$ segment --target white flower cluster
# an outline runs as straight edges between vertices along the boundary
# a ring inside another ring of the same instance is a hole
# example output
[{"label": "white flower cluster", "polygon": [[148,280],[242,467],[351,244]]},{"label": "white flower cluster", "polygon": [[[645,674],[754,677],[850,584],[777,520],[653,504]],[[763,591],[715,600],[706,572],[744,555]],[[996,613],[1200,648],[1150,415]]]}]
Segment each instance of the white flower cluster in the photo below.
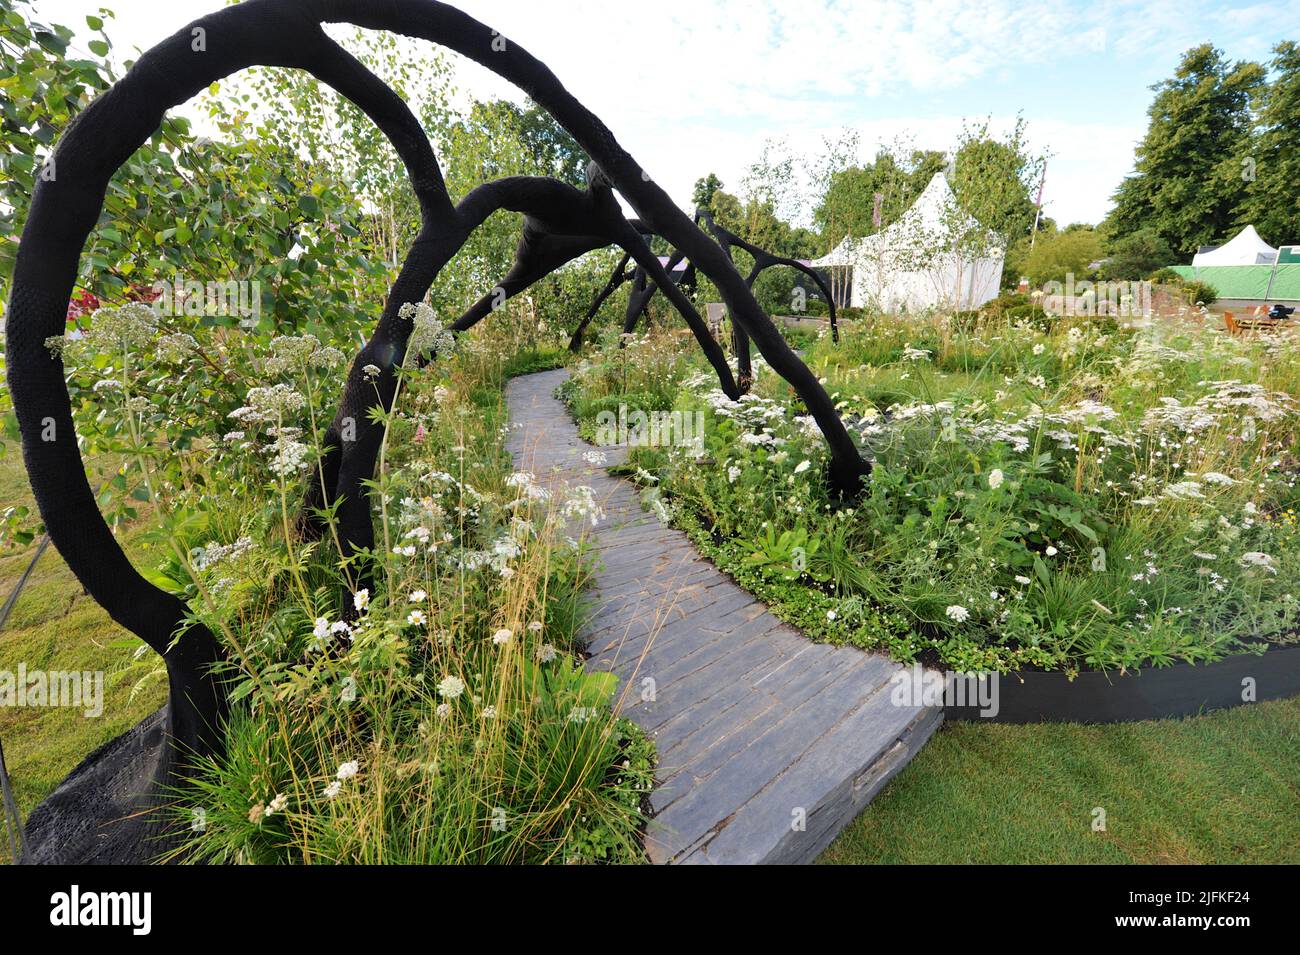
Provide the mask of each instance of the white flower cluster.
[{"label": "white flower cluster", "polygon": [[313,642],[309,648],[310,652],[323,652],[335,638],[341,635],[350,638],[352,630],[351,626],[343,620],[331,622],[325,617],[319,617],[314,620],[313,633]]},{"label": "white flower cluster", "polygon": [[562,508],[562,513],[565,519],[578,518],[582,520],[589,520],[593,527],[597,526],[600,520],[604,518],[604,513],[595,500],[595,493],[592,487],[584,485],[574,486],[569,491],[569,495]]},{"label": "white flower cluster", "polygon": [[1174,397],[1160,397],[1160,406],[1149,409],[1144,417],[1143,425],[1152,430],[1167,429],[1184,433],[1196,433],[1211,429],[1227,418],[1234,419],[1232,423],[1248,418],[1261,422],[1271,422],[1295,415],[1297,408],[1295,398],[1284,393],[1267,391],[1263,386],[1233,380],[1198,382],[1199,386],[1209,388],[1207,393],[1190,405],[1184,405]]},{"label": "white flower cluster", "polygon": [[513,473],[507,478],[505,483],[509,487],[517,489],[518,495],[518,502],[531,501],[547,501],[550,496],[550,491],[536,482],[536,477],[532,472],[518,471]]},{"label": "white flower cluster", "polygon": [[[484,501],[483,495],[471,485],[460,481],[447,472],[435,469],[420,476],[421,482],[433,485],[431,499],[443,510],[449,510],[457,516],[472,520],[477,519]],[[435,508],[435,514],[442,513]]]},{"label": "white flower cluster", "polygon": [[426,303],[421,302],[417,304],[408,302],[399,307],[399,317],[413,321],[413,329],[408,339],[407,350],[408,362],[411,356],[431,351],[439,359],[451,354],[455,346],[455,338],[451,331],[438,321],[433,309]]},{"label": "white flower cluster", "polygon": [[244,423],[278,423],[291,416],[305,406],[306,400],[304,396],[286,384],[281,383],[268,387],[255,387],[248,392],[245,400],[247,404],[229,413],[228,417]]},{"label": "white flower cluster", "polygon": [[732,401],[723,391],[714,389],[702,395],[705,402],[717,416],[734,420],[745,430],[758,431],[762,429],[770,422],[784,420],[787,414],[786,410],[779,402],[750,393],[741,396],[740,400]]},{"label": "white flower cluster", "polygon": [[263,449],[270,459],[269,466],[273,473],[282,478],[290,477],[307,469],[310,464],[310,447],[297,439],[302,435],[301,429],[291,427],[275,427],[268,430],[274,440],[272,444]]},{"label": "white flower cluster", "polygon": [[157,335],[157,321],[153,310],[145,303],[133,302],[117,307],[101,308],[92,315],[90,327],[86,334],[86,340],[92,347],[101,346],[119,352],[125,348],[148,346]]},{"label": "white flower cluster", "polygon": [[345,359],[344,354],[338,349],[331,346],[324,346],[314,335],[305,334],[298,336],[278,336],[271,341],[270,346],[271,355],[266,362],[266,370],[273,374],[299,371],[305,368],[329,369],[340,365]]},{"label": "white flower cluster", "polygon": [[193,355],[199,348],[197,341],[191,335],[184,333],[174,333],[161,336],[157,341],[155,352],[163,361],[173,364],[181,363]]},{"label": "white flower cluster", "polygon": [[196,569],[205,570],[223,562],[236,559],[250,552],[253,548],[253,541],[251,537],[243,536],[232,543],[223,545],[214,543],[210,543],[194,549],[191,554],[191,559]]}]

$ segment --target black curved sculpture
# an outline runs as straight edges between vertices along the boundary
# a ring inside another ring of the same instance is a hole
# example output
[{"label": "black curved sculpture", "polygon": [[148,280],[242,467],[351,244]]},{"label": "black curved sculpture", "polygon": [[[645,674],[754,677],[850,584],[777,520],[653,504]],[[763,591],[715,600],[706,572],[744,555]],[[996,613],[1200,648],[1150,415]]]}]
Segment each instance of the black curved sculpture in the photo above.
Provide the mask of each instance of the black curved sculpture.
[{"label": "black curved sculpture", "polygon": [[[772,266],[784,266],[793,268],[810,277],[822,293],[829,309],[829,323],[833,342],[838,343],[838,324],[834,297],[821,275],[800,261],[772,253],[717,225],[709,211],[697,207],[694,220],[697,225],[702,222],[730,260],[733,248],[740,248],[749,253],[755,262],[744,281],[750,289],[761,273]],[[626,259],[611,275],[609,283],[595,298],[570,340],[570,351],[580,350],[586,328],[603,302],[624,282],[633,281],[634,287],[627,305],[623,328],[623,334],[633,333],[642,315],[649,316],[648,304],[660,284],[648,285],[646,272],[640,268],[629,274],[623,274]],[[739,385],[742,391],[748,390],[753,376],[748,336],[740,326],[734,328],[734,347],[738,357]],[[683,258],[680,251],[674,249],[665,268],[670,280],[673,271]],[[685,287],[693,284],[694,265],[688,262],[687,269],[675,285]]]},{"label": "black curved sculpture", "polygon": [[[360,107],[395,145],[412,181],[423,221],[372,335],[353,362],[328,437],[323,480],[310,490],[314,504],[338,503],[339,534],[347,555],[372,547],[375,533],[362,482],[372,476],[383,431],[365,412],[376,396],[390,409],[412,325],[397,314],[402,303],[422,301],[437,274],[492,212],[503,209],[525,213],[527,224],[516,266],[517,282],[600,244],[620,244],[684,314],[725,384],[730,373],[719,347],[684,295],[671,293],[661,265],[612,195],[616,187],[649,231],[664,237],[716,285],[734,321],[774,370],[794,387],[821,429],[830,450],[828,484],[839,496],[855,496],[869,470],[816,376],[793,353],[720,246],[694,224],[646,174],[603,123],[567,92],[550,70],[520,47],[462,12],[435,0],[249,0],[198,19],[141,56],[128,73],[79,113],[54,150],[59,177],[38,182],[17,255],[7,316],[7,372],[31,484],[50,537],[81,583],[120,625],[139,636],[166,661],[170,693],[148,794],[98,807],[103,819],[129,818],[60,854],[65,861],[128,861],[155,852],[148,838],[159,835],[159,813],[140,813],[183,779],[194,758],[220,753],[228,697],[213,667],[225,657],[219,641],[202,625],[187,625],[184,602],[150,583],[130,564],[100,514],[79,453],[61,359],[52,357],[44,341],[61,335],[82,249],[101,212],[106,189],[113,174],[157,128],[166,112],[226,75],[257,64],[305,69]],[[320,29],[325,22],[343,22],[441,43],[515,83],[568,130],[593,160],[587,191],[538,177],[514,177],[481,185],[453,204],[426,135],[404,101]],[[366,379],[362,369],[371,363],[383,370],[377,382]],[[355,440],[344,441],[345,423],[355,423]],[[41,439],[52,423],[56,440]]]},{"label": "black curved sculpture", "polygon": [[[763,249],[716,224],[712,215],[707,209],[697,208],[695,215],[696,223],[702,222],[731,260],[733,248],[740,248],[749,253],[755,262],[745,279],[747,287],[752,288],[759,275],[768,268],[778,265],[791,267],[809,276],[823,293],[829,309],[829,323],[833,342],[838,343],[838,330],[836,308],[834,298],[822,277],[814,270],[795,259],[778,256]],[[744,384],[753,380],[749,337],[742,324],[736,323],[733,327],[734,346],[738,363],[738,376]]]}]

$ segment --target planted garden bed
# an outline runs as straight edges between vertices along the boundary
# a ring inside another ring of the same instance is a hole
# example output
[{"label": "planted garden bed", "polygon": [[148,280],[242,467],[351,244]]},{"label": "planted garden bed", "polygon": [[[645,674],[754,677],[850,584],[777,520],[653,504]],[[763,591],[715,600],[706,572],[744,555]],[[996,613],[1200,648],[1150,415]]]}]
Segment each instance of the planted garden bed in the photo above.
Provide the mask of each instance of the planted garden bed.
[{"label": "planted garden bed", "polygon": [[[1257,677],[1257,699],[1294,692],[1289,672],[1300,608],[1293,587],[1300,556],[1294,447],[1300,348],[1295,338],[1248,342],[1173,321],[1139,329],[1088,319],[955,322],[939,317],[847,322],[839,346],[821,338],[806,355],[875,465],[861,501],[847,508],[830,499],[819,477],[823,461],[813,424],[780,381],[760,367],[754,391],[736,403],[722,397],[689,357],[646,339],[607,349],[579,368],[565,394],[590,437],[599,438],[600,414],[623,403],[705,414],[702,442],[634,446],[628,467],[651,503],[685,526],[708,555],[812,637],[887,651],[897,659],[962,672],[1000,672],[1011,719],[1133,718],[1189,713],[1231,700],[1217,679]],[[1044,704],[1054,688],[1073,701],[1055,707]]]}]

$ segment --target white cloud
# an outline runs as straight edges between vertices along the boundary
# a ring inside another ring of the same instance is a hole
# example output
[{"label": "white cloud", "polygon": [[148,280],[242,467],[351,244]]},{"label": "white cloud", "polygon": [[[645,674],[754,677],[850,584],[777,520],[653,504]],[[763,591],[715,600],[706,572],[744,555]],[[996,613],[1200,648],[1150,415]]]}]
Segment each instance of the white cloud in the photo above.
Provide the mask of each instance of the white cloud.
[{"label": "white cloud", "polygon": [[[961,125],[960,111],[981,102],[984,88],[1005,85],[995,112],[1013,110],[1014,82],[1024,84],[1026,105],[1033,100],[1035,79],[1066,79],[1084,88],[1091,78],[1153,63],[1172,65],[1181,51],[1209,36],[1236,35],[1233,55],[1267,56],[1266,35],[1284,36],[1300,24],[1293,5],[1268,0],[1234,8],[1200,0],[1108,0],[1099,4],[1050,0],[1029,4],[1006,0],[824,0],[695,0],[688,4],[653,5],[640,0],[572,0],[561,5],[530,0],[452,0],[546,62],[575,96],[605,120],[624,145],[677,200],[686,205],[695,177],[715,170],[733,190],[767,137],[785,137],[794,145],[820,146],[820,138],[847,125],[861,129],[865,146],[910,132],[920,147],[947,148]],[[1061,221],[1099,219],[1132,160],[1132,146],[1143,130],[1131,122],[1080,121],[1040,104],[1025,110],[1032,142],[1052,152],[1046,195],[1050,214]],[[171,0],[166,6],[132,1],[120,6],[112,32],[122,50],[152,45],[191,20],[221,6],[221,0]],[[477,65],[458,58],[458,85],[471,95],[520,97],[517,90]],[[36,0],[39,14],[79,28],[104,0]],[[1099,101],[1093,116],[1138,115],[1133,102],[1146,104],[1148,79],[1135,80],[1131,101]],[[961,107],[943,105],[960,97]]]}]

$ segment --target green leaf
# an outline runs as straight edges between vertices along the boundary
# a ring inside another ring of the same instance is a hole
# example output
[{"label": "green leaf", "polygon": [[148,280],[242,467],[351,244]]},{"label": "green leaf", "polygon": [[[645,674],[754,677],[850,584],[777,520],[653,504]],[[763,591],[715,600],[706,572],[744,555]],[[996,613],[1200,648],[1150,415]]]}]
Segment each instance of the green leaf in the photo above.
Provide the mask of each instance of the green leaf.
[{"label": "green leaf", "polygon": [[105,57],[109,54],[110,47],[108,43],[102,40],[91,40],[88,44],[89,49],[98,56]]},{"label": "green leaf", "polygon": [[1050,584],[1050,571],[1045,562],[1039,557],[1035,555],[1034,562],[1034,569],[1037,576],[1045,588]]}]

